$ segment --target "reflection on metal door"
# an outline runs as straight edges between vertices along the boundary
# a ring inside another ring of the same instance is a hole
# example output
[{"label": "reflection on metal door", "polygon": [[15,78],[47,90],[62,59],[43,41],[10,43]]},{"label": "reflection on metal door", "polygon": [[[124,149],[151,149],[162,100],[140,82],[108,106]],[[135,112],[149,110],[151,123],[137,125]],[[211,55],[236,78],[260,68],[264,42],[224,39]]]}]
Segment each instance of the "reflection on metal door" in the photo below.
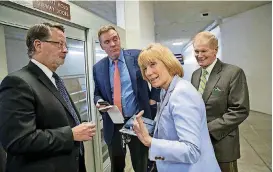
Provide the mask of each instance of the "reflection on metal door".
[{"label": "reflection on metal door", "polygon": [[[103,123],[101,114],[97,111],[97,115],[100,122],[100,126],[101,140],[102,157],[103,167],[104,172],[105,172],[109,171],[110,167],[110,160],[108,152],[108,148],[106,143],[104,139],[103,130]],[[102,58],[107,57],[107,54],[101,48],[99,42],[95,42],[95,63],[102,59]]]}]

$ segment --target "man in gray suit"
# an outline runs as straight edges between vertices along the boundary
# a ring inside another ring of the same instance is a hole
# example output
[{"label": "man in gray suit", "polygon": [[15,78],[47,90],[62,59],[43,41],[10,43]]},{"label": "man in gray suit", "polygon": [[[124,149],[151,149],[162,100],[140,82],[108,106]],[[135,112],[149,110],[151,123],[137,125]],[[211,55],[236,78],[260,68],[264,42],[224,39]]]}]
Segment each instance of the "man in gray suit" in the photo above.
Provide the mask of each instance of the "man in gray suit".
[{"label": "man in gray suit", "polygon": [[239,130],[239,125],[246,119],[249,114],[249,97],[246,77],[243,70],[239,67],[221,62],[216,56],[218,49],[218,41],[216,37],[209,32],[201,32],[196,35],[193,41],[194,51],[196,59],[200,67],[192,75],[191,82],[202,95],[206,108],[208,127],[216,156],[222,172],[238,172],[237,161],[240,157]]}]

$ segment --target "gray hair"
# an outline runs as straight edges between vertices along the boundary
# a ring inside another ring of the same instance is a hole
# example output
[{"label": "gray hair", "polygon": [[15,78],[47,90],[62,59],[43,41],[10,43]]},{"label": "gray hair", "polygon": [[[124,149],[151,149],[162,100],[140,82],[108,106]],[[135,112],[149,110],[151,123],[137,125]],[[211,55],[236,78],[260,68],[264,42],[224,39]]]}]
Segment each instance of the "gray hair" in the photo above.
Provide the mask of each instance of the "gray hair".
[{"label": "gray hair", "polygon": [[62,31],[63,32],[65,31],[64,26],[63,26],[59,24],[43,23],[41,24],[37,24],[33,26],[28,30],[26,38],[26,42],[27,48],[28,48],[27,53],[30,59],[33,55],[35,51],[34,42],[37,39],[43,41],[47,40],[51,35],[51,33],[50,29],[52,28],[56,28]]}]

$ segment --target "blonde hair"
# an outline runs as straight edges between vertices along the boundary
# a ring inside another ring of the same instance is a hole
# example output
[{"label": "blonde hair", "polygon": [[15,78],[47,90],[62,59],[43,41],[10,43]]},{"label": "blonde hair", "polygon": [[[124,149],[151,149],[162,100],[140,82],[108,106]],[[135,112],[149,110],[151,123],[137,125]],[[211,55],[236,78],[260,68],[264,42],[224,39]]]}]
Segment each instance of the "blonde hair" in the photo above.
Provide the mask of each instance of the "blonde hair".
[{"label": "blonde hair", "polygon": [[213,49],[218,50],[218,39],[211,33],[207,31],[204,31],[199,33],[194,37],[193,42],[193,47],[196,42],[201,42],[205,44],[209,45],[209,47]]},{"label": "blonde hair", "polygon": [[114,26],[108,25],[104,26],[103,26],[99,29],[98,34],[98,38],[100,42],[100,36],[104,33],[108,32],[109,30],[113,30],[117,32]]},{"label": "blonde hair", "polygon": [[138,63],[140,67],[142,75],[145,80],[148,80],[146,76],[145,77],[145,72],[144,70],[150,63],[155,61],[155,59],[159,60],[164,64],[168,71],[171,76],[179,75],[181,78],[184,75],[182,66],[178,60],[170,50],[166,47],[158,43],[153,43],[148,46],[148,47],[143,49],[140,54],[138,58]]}]

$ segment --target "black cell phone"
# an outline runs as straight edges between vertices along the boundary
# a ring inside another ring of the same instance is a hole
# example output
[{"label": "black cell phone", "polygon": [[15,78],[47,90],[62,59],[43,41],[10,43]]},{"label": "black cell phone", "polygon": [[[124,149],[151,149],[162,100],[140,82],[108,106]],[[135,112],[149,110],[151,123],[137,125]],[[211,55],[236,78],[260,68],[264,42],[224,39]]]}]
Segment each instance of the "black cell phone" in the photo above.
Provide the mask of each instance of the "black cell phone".
[{"label": "black cell phone", "polygon": [[106,101],[101,101],[103,102],[99,102],[98,101],[99,105],[105,105],[106,106],[111,105]]}]

